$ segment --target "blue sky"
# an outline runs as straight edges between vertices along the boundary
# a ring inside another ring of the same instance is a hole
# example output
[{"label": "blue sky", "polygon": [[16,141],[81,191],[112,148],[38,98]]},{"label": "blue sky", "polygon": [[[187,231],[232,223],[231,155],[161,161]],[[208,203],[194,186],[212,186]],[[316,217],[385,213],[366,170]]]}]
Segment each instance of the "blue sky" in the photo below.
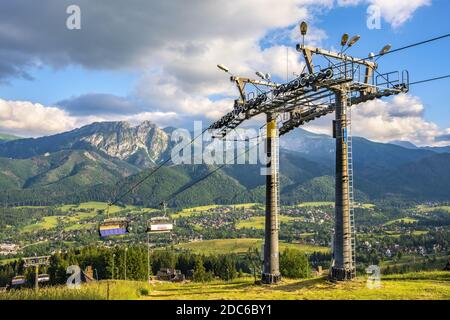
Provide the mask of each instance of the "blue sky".
[{"label": "blue sky", "polygon": [[[7,115],[11,110],[18,111],[10,120],[4,115],[0,120],[0,131],[27,136],[53,133],[70,129],[93,121],[112,120],[140,121],[148,118],[162,125],[183,125],[195,119],[211,122],[229,109],[234,90],[223,75],[214,68],[215,63],[225,63],[238,72],[251,76],[256,68],[265,68],[279,78],[283,77],[286,46],[292,49],[299,38],[292,37],[300,20],[307,20],[311,31],[306,40],[328,49],[337,48],[342,32],[361,35],[361,41],[347,53],[364,58],[370,51],[376,52],[388,42],[395,48],[449,33],[450,23],[447,16],[450,11],[450,2],[443,0],[428,0],[400,1],[395,5],[385,0],[319,1],[300,0],[264,1],[255,6],[254,0],[206,5],[195,2],[178,2],[181,17],[167,6],[140,1],[125,7],[118,1],[55,1],[47,0],[35,9],[23,0],[13,4],[0,4],[0,16],[4,22],[0,24],[0,57],[6,57],[0,67],[0,107]],[[375,130],[366,137],[376,140],[411,140],[417,144],[433,144],[432,137],[450,134],[450,107],[448,103],[447,92],[450,87],[450,79],[413,86],[407,98],[379,105],[387,112],[394,106],[402,108],[410,104],[417,105],[417,112],[387,128],[390,134],[384,135]],[[411,82],[450,73],[450,37],[433,43],[384,56],[380,61],[380,71],[409,70]],[[63,24],[67,16],[64,9],[71,2],[81,7],[81,30],[64,30]],[[381,29],[369,30],[366,24],[367,8],[373,2],[382,8]],[[290,49],[290,70],[300,72],[301,57]],[[54,123],[42,124],[42,129],[32,119],[46,119],[53,113]],[[327,125],[323,120],[309,129],[324,132]],[[42,105],[36,116],[19,118],[21,114],[30,114],[37,108],[36,104]],[[222,17],[214,18],[214,10],[221,6]],[[428,133],[423,135],[413,133],[423,127]],[[165,21],[183,21],[179,26]],[[405,128],[414,121],[419,123],[412,128]],[[128,108],[131,103],[133,108],[117,111],[121,107]],[[402,15],[406,17],[399,22],[395,19]],[[105,103],[115,105],[110,111]]]}]

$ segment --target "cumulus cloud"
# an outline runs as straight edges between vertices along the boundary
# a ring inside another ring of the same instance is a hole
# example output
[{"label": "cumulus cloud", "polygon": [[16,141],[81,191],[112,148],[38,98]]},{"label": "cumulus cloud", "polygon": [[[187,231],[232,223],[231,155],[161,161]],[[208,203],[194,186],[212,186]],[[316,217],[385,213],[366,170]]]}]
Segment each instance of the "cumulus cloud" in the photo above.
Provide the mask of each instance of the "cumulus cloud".
[{"label": "cumulus cloud", "polygon": [[421,7],[431,5],[431,0],[364,0],[337,0],[337,4],[340,6],[354,6],[359,5],[364,3],[368,5],[372,5],[377,6],[380,10],[381,15],[385,21],[389,23],[394,29],[400,26],[410,19],[411,19],[415,11]]},{"label": "cumulus cloud", "polygon": [[[66,8],[74,2],[70,0],[41,0],[37,6],[30,6],[28,0],[16,0],[0,3],[0,81],[13,77],[31,78],[26,71],[32,66],[47,65],[57,68],[73,65],[79,65],[88,69],[129,69],[145,71],[128,97],[92,93],[67,99],[56,103],[59,109],[26,102],[8,101],[8,105],[15,105],[44,120],[39,126],[26,116],[21,125],[18,116],[8,123],[3,120],[0,129],[4,131],[34,135],[61,131],[90,121],[151,119],[161,125],[180,125],[195,118],[209,121],[217,118],[230,110],[236,90],[225,74],[216,68],[217,63],[226,64],[235,74],[253,77],[256,71],[268,72],[281,79],[286,78],[286,49],[288,54],[288,64],[289,74],[300,72],[304,67],[293,47],[285,47],[286,43],[299,41],[297,22],[304,19],[313,20],[312,12],[317,8],[331,8],[336,2],[332,0],[248,0],[213,1],[193,0],[154,1],[138,0],[127,2],[116,0],[77,0],[76,4],[80,6],[82,19],[81,30],[71,31],[66,28]],[[424,0],[392,1],[366,0],[381,6],[384,19],[393,25],[398,25],[409,19],[415,10],[429,2]],[[308,36],[309,44],[316,45],[328,37],[325,32],[310,25]],[[42,126],[48,121],[43,114],[54,114],[54,124]],[[355,0],[339,0],[338,5],[357,5]],[[412,111],[395,109],[397,117]],[[263,39],[267,46],[260,46]]]},{"label": "cumulus cloud", "polygon": [[370,0],[370,3],[379,7],[380,8],[382,17],[390,24],[395,28],[400,26],[410,19],[418,8],[429,5],[431,4],[431,0],[398,0],[394,1],[390,0]]},{"label": "cumulus cloud", "polygon": [[[259,42],[269,30],[288,30],[290,38],[297,22],[310,16],[309,7],[332,7],[333,0],[286,0],[282,2],[271,0],[190,1],[176,0],[168,2],[137,0],[129,4],[119,0],[97,1],[80,0],[75,3],[80,6],[82,19],[81,30],[73,31],[67,30],[65,24],[67,6],[74,2],[67,0],[57,1],[43,0],[36,6],[31,6],[24,0],[0,4],[0,50],[9,69],[0,67],[0,78],[17,77],[19,70],[26,70],[29,65],[46,64],[57,68],[72,64],[80,65],[90,69],[126,69],[147,70],[140,80],[131,96],[124,99],[108,95],[92,94],[70,98],[56,104],[74,116],[93,115],[127,114],[131,109],[135,112],[176,112],[184,116],[200,116],[210,119],[218,117],[230,109],[232,100],[228,96],[235,96],[236,91],[225,74],[216,69],[218,62],[228,65],[235,74],[253,77],[256,70],[270,73],[282,79],[286,78],[286,49],[289,56],[288,67],[290,74],[302,71],[299,56],[294,49],[277,44],[262,49]],[[313,39],[320,39],[325,35],[319,31],[310,33],[319,35]]]},{"label": "cumulus cloud", "polygon": [[10,101],[0,99],[0,130],[3,132],[28,136],[32,136],[50,134],[65,131],[74,128],[76,124],[76,120],[68,115],[66,112],[55,107],[47,107],[38,103],[32,103],[28,101]]},{"label": "cumulus cloud", "polygon": [[[146,66],[150,63],[157,63],[157,58],[163,52],[167,52],[173,44],[182,44],[194,56],[206,44],[215,39],[221,39],[231,46],[236,39],[248,40],[262,37],[268,29],[286,27],[307,16],[306,5],[316,5],[312,0],[286,0],[281,3],[275,0],[187,1],[179,0],[159,1],[136,0],[130,3],[118,0],[79,0],[75,3],[80,6],[82,19],[81,30],[71,31],[66,28],[66,8],[74,2],[70,0],[41,0],[38,5],[32,5],[26,0],[17,0],[0,3],[0,51],[13,63],[13,70],[3,70],[10,74],[25,63],[34,63],[38,61],[57,67],[75,63],[93,69],[115,69]],[[28,55],[18,60],[12,61],[19,53]],[[317,6],[330,1],[317,1]],[[192,42],[195,46],[189,47],[188,42]]]},{"label": "cumulus cloud", "polygon": [[450,129],[447,129],[446,131],[447,133],[440,135],[436,137],[435,136],[435,141],[438,142],[443,142],[447,144],[450,143]]},{"label": "cumulus cloud", "polygon": [[337,0],[337,4],[340,6],[355,6],[360,4],[361,3],[365,1],[363,0]]},{"label": "cumulus cloud", "polygon": [[78,117],[70,115],[67,111],[57,108],[27,101],[16,101],[0,99],[0,132],[15,134],[26,137],[31,137],[55,134],[73,129],[93,122],[102,121],[128,121],[132,123],[139,123],[145,120],[149,120],[162,127],[168,126],[179,120],[177,114],[172,112],[141,112],[136,114],[126,115],[101,115],[95,116],[91,115]]},{"label": "cumulus cloud", "polygon": [[[436,124],[424,118],[424,107],[419,98],[405,94],[400,94],[388,100],[373,100],[352,107],[352,131],[353,135],[364,137],[371,140],[382,142],[388,142],[396,140],[409,141],[419,146],[439,146],[448,144],[449,140],[447,135],[450,133],[450,128],[442,129]],[[331,121],[335,115],[330,115],[306,126],[306,129],[319,133],[331,134]]]}]

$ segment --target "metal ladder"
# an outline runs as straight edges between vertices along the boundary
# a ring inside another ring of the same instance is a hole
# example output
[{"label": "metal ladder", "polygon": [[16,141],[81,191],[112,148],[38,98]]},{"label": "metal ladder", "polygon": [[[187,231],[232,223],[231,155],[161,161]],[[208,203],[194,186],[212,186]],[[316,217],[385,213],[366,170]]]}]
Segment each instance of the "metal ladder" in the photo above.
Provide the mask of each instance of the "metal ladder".
[{"label": "metal ladder", "polygon": [[279,178],[280,180],[279,170],[280,172],[279,163],[279,137],[277,134],[277,138],[273,140],[272,151],[272,155],[275,159],[274,160],[273,165],[275,165],[276,171],[276,176],[277,192],[276,196],[277,198],[276,203],[278,215],[277,213],[277,220],[276,222],[278,230],[280,230],[280,221],[279,216],[281,213],[280,189],[280,183]]},{"label": "metal ladder", "polygon": [[348,180],[349,202],[349,210],[351,238],[352,262],[352,266],[356,271],[356,232],[355,228],[354,205],[354,196],[353,173],[353,168],[352,145],[351,120],[351,108],[350,99],[348,100],[346,113],[347,117],[347,152]]}]

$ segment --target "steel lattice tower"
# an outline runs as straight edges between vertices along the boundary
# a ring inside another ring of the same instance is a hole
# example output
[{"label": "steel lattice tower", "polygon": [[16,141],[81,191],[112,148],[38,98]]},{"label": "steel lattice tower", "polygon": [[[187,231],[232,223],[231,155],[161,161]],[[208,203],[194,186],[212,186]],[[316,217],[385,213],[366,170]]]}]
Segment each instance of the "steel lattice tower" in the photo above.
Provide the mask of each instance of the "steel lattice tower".
[{"label": "steel lattice tower", "polygon": [[[225,137],[229,131],[233,130],[246,120],[265,113],[267,120],[267,131],[266,154],[271,160],[267,166],[266,187],[266,210],[264,260],[262,279],[263,283],[275,283],[280,280],[278,235],[279,231],[278,215],[279,211],[278,138],[294,129],[320,117],[335,112],[335,119],[333,123],[333,135],[336,140],[335,210],[333,252],[333,261],[329,276],[334,280],[349,280],[356,276],[355,249],[355,232],[353,208],[353,187],[351,150],[352,146],[348,130],[349,120],[346,113],[350,106],[371,100],[407,92],[409,88],[409,76],[407,71],[399,72],[390,72],[382,74],[377,71],[378,65],[373,59],[374,55],[364,59],[359,59],[345,54],[346,50],[352,46],[361,38],[357,35],[348,40],[348,34],[344,34],[341,40],[341,53],[300,44],[295,47],[303,56],[308,70],[293,80],[283,84],[277,84],[270,81],[270,77],[260,72],[255,73],[264,81],[232,76],[230,80],[235,83],[241,97],[235,101],[233,110],[211,125],[209,129],[215,132],[217,137]],[[271,87],[269,91],[263,92],[258,88],[259,94],[250,99],[250,95],[246,96],[245,85],[250,83],[255,86]],[[290,117],[278,129],[275,120],[276,116],[283,113]],[[313,63],[313,55],[320,56],[327,66],[323,67]],[[303,38],[307,31],[307,24],[303,22],[299,27]],[[377,56],[381,56],[391,49],[391,45],[386,45]],[[229,69],[221,64],[217,66],[229,74]]]}]

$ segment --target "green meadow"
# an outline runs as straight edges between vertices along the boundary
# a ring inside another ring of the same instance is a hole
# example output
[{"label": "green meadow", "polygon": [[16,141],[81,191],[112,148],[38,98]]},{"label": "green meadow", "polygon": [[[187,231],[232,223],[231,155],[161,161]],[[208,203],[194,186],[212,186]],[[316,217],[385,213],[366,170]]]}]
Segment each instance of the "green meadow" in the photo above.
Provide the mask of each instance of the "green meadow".
[{"label": "green meadow", "polygon": [[[198,241],[180,244],[176,246],[177,248],[188,249],[196,253],[212,254],[231,253],[241,254],[247,252],[249,248],[256,248],[261,249],[262,243],[263,243],[262,239],[246,238],[240,238],[238,239],[219,239]],[[280,250],[284,250],[286,248],[301,250],[307,253],[318,252],[329,252],[329,248],[304,244],[290,243],[280,242]]]},{"label": "green meadow", "polygon": [[363,275],[350,282],[332,283],[324,277],[318,277],[306,279],[282,279],[281,283],[274,285],[258,285],[249,277],[238,278],[232,281],[214,281],[202,283],[188,281],[181,283],[176,283],[156,281],[149,283],[137,281],[103,281],[84,284],[78,289],[69,289],[65,286],[41,288],[37,293],[33,289],[16,290],[0,293],[0,300],[27,300],[31,299],[54,300],[172,300],[180,299],[193,300],[231,299],[260,300],[355,300],[450,300],[450,271],[434,271],[395,275],[381,276],[380,288],[370,288],[367,284],[367,278]]}]

